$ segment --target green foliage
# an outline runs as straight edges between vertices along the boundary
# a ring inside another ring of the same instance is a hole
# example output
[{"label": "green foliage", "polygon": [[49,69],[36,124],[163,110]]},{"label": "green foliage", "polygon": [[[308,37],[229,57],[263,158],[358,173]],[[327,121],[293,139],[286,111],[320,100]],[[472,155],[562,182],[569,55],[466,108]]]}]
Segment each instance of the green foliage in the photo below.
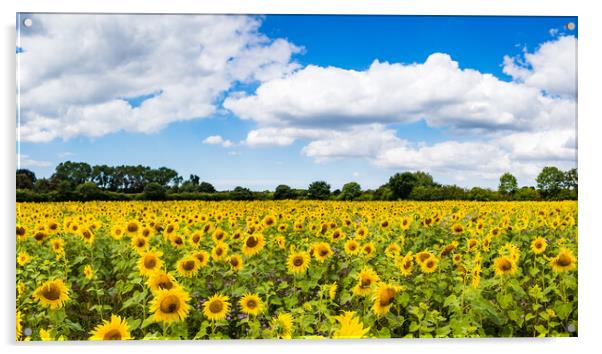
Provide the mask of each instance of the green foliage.
[{"label": "green foliage", "polygon": [[324,181],[315,181],[310,184],[308,188],[307,193],[309,199],[318,200],[324,200],[329,198],[330,192],[330,185]]},{"label": "green foliage", "polygon": [[166,191],[164,187],[160,184],[155,182],[151,182],[145,186],[143,194],[143,199],[148,200],[164,200],[166,197]]},{"label": "green foliage", "polygon": [[339,199],[344,200],[353,200],[358,198],[361,194],[361,186],[356,182],[350,182],[346,184],[345,184],[339,197]]},{"label": "green foliage", "polygon": [[507,172],[500,177],[500,181],[498,189],[499,193],[507,195],[513,194],[517,191],[518,187],[518,184],[515,176]]}]

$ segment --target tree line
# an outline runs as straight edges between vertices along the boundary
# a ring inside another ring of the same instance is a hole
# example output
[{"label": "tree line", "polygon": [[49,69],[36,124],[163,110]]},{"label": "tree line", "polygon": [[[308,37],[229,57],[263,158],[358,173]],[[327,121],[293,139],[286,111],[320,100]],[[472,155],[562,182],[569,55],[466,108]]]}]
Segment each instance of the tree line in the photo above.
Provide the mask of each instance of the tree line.
[{"label": "tree line", "polygon": [[67,161],[57,165],[53,174],[48,178],[37,178],[34,172],[27,169],[17,169],[16,174],[16,198],[18,202],[117,200],[263,200],[307,199],[314,200],[419,200],[423,201],[444,200],[469,200],[486,201],[509,200],[576,200],[578,193],[578,177],[576,168],[564,171],[552,166],[544,167],[535,180],[537,186],[525,186],[519,187],[515,176],[508,172],[500,176],[498,190],[478,187],[465,188],[454,185],[445,185],[435,182],[430,174],[421,171],[396,173],[387,182],[376,189],[362,189],[359,183],[353,181],[345,184],[341,189],[331,190],[331,186],[325,181],[314,181],[305,189],[296,189],[284,184],[278,185],[274,191],[253,191],[246,187],[238,186],[231,190],[219,191],[210,183],[193,174],[186,180],[174,170],[166,167],[155,168],[139,165],[122,165],[118,166],[98,165],[92,166],[84,162],[75,162]]}]

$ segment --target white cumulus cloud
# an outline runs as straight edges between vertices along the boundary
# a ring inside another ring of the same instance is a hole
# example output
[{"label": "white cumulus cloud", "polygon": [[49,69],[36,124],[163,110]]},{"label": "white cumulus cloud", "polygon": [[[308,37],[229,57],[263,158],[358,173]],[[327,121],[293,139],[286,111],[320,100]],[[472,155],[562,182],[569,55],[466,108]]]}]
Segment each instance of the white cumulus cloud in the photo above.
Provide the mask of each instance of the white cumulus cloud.
[{"label": "white cumulus cloud", "polygon": [[213,135],[208,137],[203,140],[203,144],[216,145],[220,145],[226,148],[233,147],[235,144],[231,141],[223,138],[222,136],[218,135]]},{"label": "white cumulus cloud", "polygon": [[[217,112],[216,100],[237,82],[265,81],[275,79],[299,67],[290,59],[300,48],[283,39],[272,40],[259,32],[260,18],[244,16],[176,15],[76,15],[41,14],[32,16],[34,27],[21,29],[20,45],[24,51],[18,54],[21,114],[20,141],[46,142],[56,139],[68,139],[78,136],[98,137],[121,130],[146,133],[156,132],[172,122],[207,117]],[[138,106],[129,104],[125,99],[151,95]]]}]

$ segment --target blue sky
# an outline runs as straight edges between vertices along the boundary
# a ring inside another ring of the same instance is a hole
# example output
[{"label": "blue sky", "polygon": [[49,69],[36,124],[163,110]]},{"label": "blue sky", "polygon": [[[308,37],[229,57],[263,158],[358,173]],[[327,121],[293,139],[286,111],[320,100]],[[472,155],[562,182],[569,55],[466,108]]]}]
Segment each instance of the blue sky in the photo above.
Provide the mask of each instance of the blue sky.
[{"label": "blue sky", "polygon": [[335,189],[354,179],[365,188],[377,188],[396,172],[419,169],[431,173],[439,182],[470,186],[496,187],[499,175],[508,170],[518,176],[520,184],[533,185],[533,176],[546,164],[568,169],[576,166],[575,65],[577,28],[567,29],[568,23],[578,24],[574,17],[293,16],[292,15],[252,17],[166,16],[158,26],[145,26],[156,21],[148,16],[95,15],[93,27],[88,15],[21,14],[34,20],[31,28],[20,27],[17,54],[21,69],[20,164],[47,178],[59,162],[69,160],[100,164],[137,164],[172,167],[185,177],[192,173],[222,189],[243,185],[257,190],[270,189],[281,183],[304,188],[313,180],[327,180]]}]

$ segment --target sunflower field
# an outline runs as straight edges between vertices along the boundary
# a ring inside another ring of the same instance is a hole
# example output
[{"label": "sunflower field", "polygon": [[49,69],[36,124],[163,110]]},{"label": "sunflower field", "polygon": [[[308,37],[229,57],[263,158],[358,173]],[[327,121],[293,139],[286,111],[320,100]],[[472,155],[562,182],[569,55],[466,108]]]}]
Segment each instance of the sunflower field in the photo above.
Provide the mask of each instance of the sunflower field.
[{"label": "sunflower field", "polygon": [[17,203],[16,220],[16,337],[18,341],[56,340],[350,338],[553,336],[578,336],[577,291],[577,202],[403,202],[273,201],[233,202],[196,202],[189,201],[135,202],[39,203]]}]

